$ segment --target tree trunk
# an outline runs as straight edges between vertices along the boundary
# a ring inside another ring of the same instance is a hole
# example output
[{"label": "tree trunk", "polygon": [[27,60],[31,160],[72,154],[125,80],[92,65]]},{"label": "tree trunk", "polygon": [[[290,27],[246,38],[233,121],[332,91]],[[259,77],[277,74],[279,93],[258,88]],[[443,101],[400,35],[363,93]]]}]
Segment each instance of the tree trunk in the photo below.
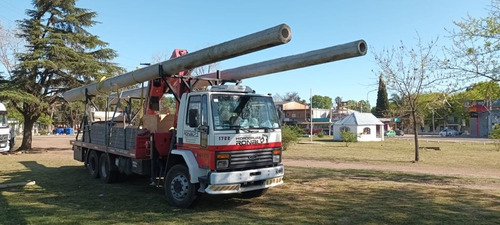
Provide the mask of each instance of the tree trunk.
[{"label": "tree trunk", "polygon": [[24,115],[24,124],[23,137],[21,145],[18,150],[30,150],[32,147],[32,130],[34,125],[38,118],[39,117],[35,118]]},{"label": "tree trunk", "polygon": [[415,162],[418,162],[419,160],[419,148],[418,135],[417,122],[416,118],[416,114],[415,110],[412,110],[411,115],[412,115],[413,123],[414,138],[415,154]]}]

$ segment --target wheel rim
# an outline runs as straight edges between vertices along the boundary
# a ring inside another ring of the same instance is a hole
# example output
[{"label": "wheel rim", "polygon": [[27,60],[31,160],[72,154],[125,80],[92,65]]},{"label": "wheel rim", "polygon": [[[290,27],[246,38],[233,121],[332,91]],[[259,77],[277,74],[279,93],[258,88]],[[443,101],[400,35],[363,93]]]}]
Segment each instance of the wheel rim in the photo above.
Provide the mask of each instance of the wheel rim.
[{"label": "wheel rim", "polygon": [[172,180],[170,184],[171,193],[174,198],[178,200],[182,200],[188,195],[189,187],[189,182],[187,178],[187,177],[182,174],[177,174]]}]

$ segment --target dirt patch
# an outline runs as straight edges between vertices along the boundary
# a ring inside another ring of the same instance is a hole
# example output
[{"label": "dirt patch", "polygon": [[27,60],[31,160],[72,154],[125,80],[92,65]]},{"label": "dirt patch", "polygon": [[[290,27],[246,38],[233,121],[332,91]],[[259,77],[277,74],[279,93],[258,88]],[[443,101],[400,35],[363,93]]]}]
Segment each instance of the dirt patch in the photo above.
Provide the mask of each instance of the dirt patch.
[{"label": "dirt patch", "polygon": [[[45,136],[33,136],[32,145],[32,149],[28,151],[14,151],[9,154],[33,154],[49,152],[58,152],[71,153],[72,146],[70,145],[70,141],[75,139],[75,135],[49,135]],[[18,149],[22,141],[22,137],[16,137],[16,144],[14,149]],[[10,153],[5,153],[8,154]]]}]

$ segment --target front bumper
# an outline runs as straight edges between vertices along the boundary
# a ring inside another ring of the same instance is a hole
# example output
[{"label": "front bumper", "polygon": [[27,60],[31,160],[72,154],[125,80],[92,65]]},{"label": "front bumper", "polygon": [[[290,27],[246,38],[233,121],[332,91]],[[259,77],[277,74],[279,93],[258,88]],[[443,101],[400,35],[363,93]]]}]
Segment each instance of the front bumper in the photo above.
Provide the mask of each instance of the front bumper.
[{"label": "front bumper", "polygon": [[208,183],[204,191],[209,194],[227,194],[238,193],[260,189],[263,189],[283,184],[284,168],[283,164],[278,166],[258,169],[229,172],[213,172],[208,175]]},{"label": "front bumper", "polygon": [[0,152],[4,152],[9,151],[9,143],[8,141],[6,142],[0,142]]}]

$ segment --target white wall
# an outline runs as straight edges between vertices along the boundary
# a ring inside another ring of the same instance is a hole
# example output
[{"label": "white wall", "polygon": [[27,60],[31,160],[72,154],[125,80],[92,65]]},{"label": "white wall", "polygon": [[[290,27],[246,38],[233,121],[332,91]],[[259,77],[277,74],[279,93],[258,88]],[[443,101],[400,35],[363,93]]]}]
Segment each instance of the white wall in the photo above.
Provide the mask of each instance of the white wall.
[{"label": "white wall", "polygon": [[[377,138],[376,135],[376,126],[374,125],[370,125],[372,126],[358,126],[357,129],[357,134],[358,138],[357,140],[361,142],[366,141],[380,141],[380,138]],[[366,127],[370,128],[370,134],[363,134],[363,132],[364,128],[368,128]]]},{"label": "white wall", "polygon": [[[351,132],[355,133],[357,137],[357,141],[363,142],[368,141],[382,141],[384,140],[383,135],[384,131],[383,130],[383,125],[380,125],[381,133],[379,138],[377,138],[377,134],[376,125],[372,125],[368,126],[364,125],[365,126],[346,126],[344,127],[349,127]],[[333,133],[333,140],[342,140],[341,134],[340,132],[340,128],[345,126],[335,125],[334,124]],[[363,129],[367,127],[370,128],[370,134],[361,134],[363,133]]]},{"label": "white wall", "polygon": [[342,138],[340,130],[341,127],[348,127],[350,130],[350,132],[357,133],[357,127],[355,126],[350,126],[338,125],[334,125],[333,130],[333,140],[342,140]]}]

